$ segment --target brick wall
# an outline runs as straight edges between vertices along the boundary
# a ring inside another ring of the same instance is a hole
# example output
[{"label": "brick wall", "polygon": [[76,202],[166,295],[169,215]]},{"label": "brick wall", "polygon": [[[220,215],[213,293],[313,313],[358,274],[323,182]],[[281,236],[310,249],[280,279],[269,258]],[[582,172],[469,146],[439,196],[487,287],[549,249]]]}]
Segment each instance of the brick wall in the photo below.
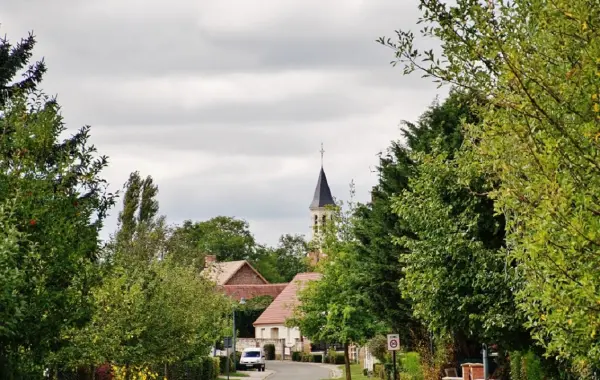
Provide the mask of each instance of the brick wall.
[{"label": "brick wall", "polygon": [[241,285],[262,284],[266,284],[266,282],[253,271],[248,265],[244,265],[227,283],[226,285]]}]

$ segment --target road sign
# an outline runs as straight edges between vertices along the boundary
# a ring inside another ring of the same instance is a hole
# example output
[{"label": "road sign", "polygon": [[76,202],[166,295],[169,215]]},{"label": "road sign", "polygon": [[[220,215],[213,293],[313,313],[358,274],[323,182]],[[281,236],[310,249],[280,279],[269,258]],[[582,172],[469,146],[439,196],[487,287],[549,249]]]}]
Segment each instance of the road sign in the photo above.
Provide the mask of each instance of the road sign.
[{"label": "road sign", "polygon": [[223,344],[225,349],[233,347],[232,346],[232,338],[230,337],[225,337],[224,340]]},{"label": "road sign", "polygon": [[396,351],[400,349],[400,345],[399,336],[398,334],[388,334],[387,336],[388,350],[391,351]]}]

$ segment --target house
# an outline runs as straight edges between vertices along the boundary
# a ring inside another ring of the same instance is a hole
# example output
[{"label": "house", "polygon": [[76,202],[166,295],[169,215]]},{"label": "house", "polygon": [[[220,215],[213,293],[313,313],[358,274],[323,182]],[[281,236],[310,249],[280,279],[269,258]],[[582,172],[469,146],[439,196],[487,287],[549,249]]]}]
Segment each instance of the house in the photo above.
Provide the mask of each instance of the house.
[{"label": "house", "polygon": [[270,296],[274,299],[283,291],[288,284],[287,283],[277,284],[270,284],[251,264],[244,260],[225,262],[218,262],[215,255],[207,255],[205,258],[205,268],[202,274],[217,284],[218,288],[222,290],[225,294],[238,301],[243,298],[246,300],[261,296]]},{"label": "house", "polygon": [[245,260],[222,262],[218,262],[215,255],[207,255],[205,258],[205,268],[202,273],[219,286],[234,285],[255,285],[268,284],[269,282],[249,263]]},{"label": "house", "polygon": [[322,274],[311,272],[297,274],[294,278],[277,297],[271,304],[259,317],[254,323],[255,331],[255,339],[284,339],[286,347],[292,347],[303,339],[299,327],[286,327],[286,320],[292,316],[294,312],[294,308],[298,305],[298,292],[302,289],[308,281],[319,280]]}]

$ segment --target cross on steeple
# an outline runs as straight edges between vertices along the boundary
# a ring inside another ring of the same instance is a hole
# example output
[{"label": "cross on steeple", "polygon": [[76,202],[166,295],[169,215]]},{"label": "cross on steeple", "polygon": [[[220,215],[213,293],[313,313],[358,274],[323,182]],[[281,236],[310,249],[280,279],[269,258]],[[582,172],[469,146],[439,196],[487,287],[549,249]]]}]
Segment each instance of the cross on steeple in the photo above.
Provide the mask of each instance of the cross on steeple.
[{"label": "cross on steeple", "polygon": [[323,147],[323,143],[321,143],[321,151],[320,149],[321,157],[321,167],[323,167],[323,156],[325,151],[324,151]]}]

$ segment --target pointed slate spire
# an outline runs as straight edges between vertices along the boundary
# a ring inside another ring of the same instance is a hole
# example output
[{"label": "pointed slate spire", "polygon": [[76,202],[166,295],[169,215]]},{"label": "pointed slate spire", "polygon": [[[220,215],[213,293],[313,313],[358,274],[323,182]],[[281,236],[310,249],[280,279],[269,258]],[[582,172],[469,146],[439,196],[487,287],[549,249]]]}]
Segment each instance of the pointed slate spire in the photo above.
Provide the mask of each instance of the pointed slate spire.
[{"label": "pointed slate spire", "polygon": [[334,205],[335,203],[332,196],[323,167],[321,168],[317,184],[312,202],[309,208],[312,210],[324,207],[328,205]]}]

